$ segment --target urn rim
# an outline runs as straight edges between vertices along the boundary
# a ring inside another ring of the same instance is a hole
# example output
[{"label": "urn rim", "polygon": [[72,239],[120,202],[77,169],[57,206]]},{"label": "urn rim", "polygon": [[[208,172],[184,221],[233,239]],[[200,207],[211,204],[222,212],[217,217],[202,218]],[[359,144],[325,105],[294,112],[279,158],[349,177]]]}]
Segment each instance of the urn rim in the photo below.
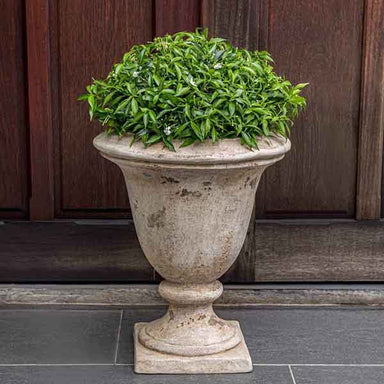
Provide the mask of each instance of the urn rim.
[{"label": "urn rim", "polygon": [[108,157],[139,162],[175,164],[206,165],[221,164],[231,164],[261,160],[273,159],[284,156],[291,148],[291,144],[290,140],[281,136],[273,135],[269,137],[261,137],[258,142],[258,149],[251,150],[240,142],[239,138],[231,139],[222,139],[214,144],[209,140],[202,142],[198,142],[186,147],[181,147],[182,141],[178,140],[172,141],[177,151],[173,153],[161,143],[154,144],[146,148],[142,142],[138,141],[131,145],[132,135],[130,134],[121,137],[115,134],[109,134],[103,132],[94,138],[93,143],[95,148]]}]

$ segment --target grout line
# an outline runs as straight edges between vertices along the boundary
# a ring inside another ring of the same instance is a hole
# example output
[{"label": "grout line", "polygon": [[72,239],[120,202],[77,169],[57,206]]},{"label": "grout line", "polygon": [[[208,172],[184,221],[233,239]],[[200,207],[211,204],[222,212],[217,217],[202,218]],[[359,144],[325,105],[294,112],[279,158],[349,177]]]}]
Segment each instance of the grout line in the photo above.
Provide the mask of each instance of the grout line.
[{"label": "grout line", "polygon": [[298,367],[302,366],[315,367],[384,367],[384,364],[288,364],[293,367],[297,366]]},{"label": "grout line", "polygon": [[288,365],[289,370],[293,383],[294,384],[296,384],[296,381],[292,370],[291,365]]},{"label": "grout line", "polygon": [[133,364],[124,364],[102,363],[71,363],[65,364],[67,363],[44,363],[40,364],[30,363],[23,363],[19,364],[0,364],[0,367],[36,367],[34,366],[41,367],[69,367],[96,366],[133,366]]},{"label": "grout line", "polygon": [[281,366],[302,367],[383,367],[384,369],[384,364],[302,364],[298,363],[298,364],[294,363],[276,364],[270,364],[266,363],[258,364],[256,363],[252,365],[255,366]]},{"label": "grout line", "polygon": [[120,338],[122,323],[123,314],[123,310],[121,310],[120,313],[120,318],[118,330],[116,344],[115,354],[114,359],[114,364],[117,364],[118,353],[119,347]]},{"label": "grout line", "polygon": [[266,364],[268,363],[264,364],[259,364],[255,363],[251,365],[256,366],[273,366],[271,367],[277,366],[275,367],[284,366],[288,366],[288,364]]}]

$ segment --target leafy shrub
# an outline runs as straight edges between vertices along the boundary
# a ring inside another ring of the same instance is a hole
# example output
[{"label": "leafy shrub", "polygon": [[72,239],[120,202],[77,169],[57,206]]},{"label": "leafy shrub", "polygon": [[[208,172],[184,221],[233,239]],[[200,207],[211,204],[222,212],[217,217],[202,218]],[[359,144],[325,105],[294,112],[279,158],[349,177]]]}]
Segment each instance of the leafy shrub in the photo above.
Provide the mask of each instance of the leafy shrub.
[{"label": "leafy shrub", "polygon": [[169,149],[174,150],[172,140],[183,139],[183,146],[210,138],[214,142],[219,139],[240,137],[242,142],[251,148],[257,147],[257,139],[261,136],[268,136],[273,133],[287,137],[299,107],[305,107],[305,99],[299,94],[306,84],[293,85],[273,72],[271,56],[266,52],[251,52],[244,49],[236,48],[222,38],[207,38],[207,30],[198,30],[194,33],[181,32],[172,36],[166,35],[146,44],[133,46],[131,50],[123,56],[122,62],[114,65],[106,80],[94,80],[80,99],[88,101],[91,119],[98,119],[102,124],[107,126],[107,132],[122,135],[132,132],[134,140],[141,139],[145,146],[162,141]]}]

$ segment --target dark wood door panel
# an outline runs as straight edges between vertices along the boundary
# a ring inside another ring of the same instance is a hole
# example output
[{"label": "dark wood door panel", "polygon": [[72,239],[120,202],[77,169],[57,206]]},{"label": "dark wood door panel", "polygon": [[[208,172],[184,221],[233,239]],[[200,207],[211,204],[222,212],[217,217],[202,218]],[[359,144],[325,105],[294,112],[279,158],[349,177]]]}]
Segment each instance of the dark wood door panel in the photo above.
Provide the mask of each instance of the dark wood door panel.
[{"label": "dark wood door panel", "polygon": [[201,1],[199,0],[183,0],[182,2],[179,0],[155,0],[155,14],[156,36],[162,36],[166,34],[171,34],[182,31],[193,31],[200,25]]},{"label": "dark wood door panel", "polygon": [[98,215],[97,211],[106,211],[115,212],[115,216],[126,215],[129,208],[127,196],[121,172],[112,164],[102,158],[92,146],[92,140],[103,128],[97,123],[89,124],[86,105],[77,101],[77,97],[85,91],[85,86],[92,81],[92,77],[101,78],[106,76],[114,63],[120,61],[123,55],[134,44],[143,43],[153,38],[152,0],[146,0],[105,0],[87,1],[63,0],[52,3],[53,15],[51,22],[56,28],[52,35],[53,53],[53,77],[57,84],[55,95],[58,109],[54,112],[54,123],[56,168],[56,215],[60,217],[71,216],[86,216],[87,211],[95,211],[92,215]]},{"label": "dark wood door panel", "polygon": [[269,221],[257,224],[255,234],[256,254],[254,268],[256,282],[332,282],[343,281],[366,282],[382,282],[384,278],[384,223],[379,221],[365,221],[339,220],[332,221],[320,220],[304,221],[282,220],[277,222]]},{"label": "dark wood door panel", "polygon": [[366,0],[364,16],[364,35],[362,59],[362,85],[360,105],[360,119],[359,142],[357,169],[358,167],[356,206],[356,218],[362,220],[376,220],[381,217],[382,189],[381,179],[382,175],[382,160],[384,148],[384,32],[384,0]]},{"label": "dark wood door panel", "polygon": [[23,0],[0,0],[0,5],[2,17],[0,23],[0,82],[1,86],[0,99],[0,143],[1,148],[0,171],[0,218],[22,218],[27,217],[27,188],[28,182],[27,159],[25,95],[25,58],[24,45],[25,39],[23,13],[24,15]]},{"label": "dark wood door panel", "polygon": [[267,170],[260,185],[258,216],[266,217],[308,215],[313,217],[326,215],[330,216],[353,217],[355,210],[357,141],[359,118],[359,106],[363,12],[364,1],[334,0],[323,0],[315,1],[299,0],[285,1],[271,0],[269,14],[268,48],[275,59],[277,72],[296,82],[310,82],[304,93],[308,101],[308,108],[299,118],[292,130],[292,150],[283,161]]},{"label": "dark wood door panel", "polygon": [[263,43],[265,38],[264,33],[267,25],[268,9],[268,0],[203,0],[202,5],[202,24],[209,29],[210,35],[226,38],[234,45],[240,47],[244,47],[250,50],[258,50]]},{"label": "dark wood door panel", "polygon": [[73,222],[14,222],[0,225],[0,282],[98,282],[107,281],[116,282],[120,281],[133,282],[152,281],[154,275],[153,270],[145,258],[139,245],[132,222],[122,225],[104,223],[95,225],[84,223],[77,224]]}]

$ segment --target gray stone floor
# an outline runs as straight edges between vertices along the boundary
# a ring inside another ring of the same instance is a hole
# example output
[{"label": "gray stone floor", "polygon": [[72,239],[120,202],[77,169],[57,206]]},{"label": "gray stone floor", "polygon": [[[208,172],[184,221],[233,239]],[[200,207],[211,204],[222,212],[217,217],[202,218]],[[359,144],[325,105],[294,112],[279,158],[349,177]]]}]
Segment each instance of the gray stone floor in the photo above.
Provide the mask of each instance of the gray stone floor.
[{"label": "gray stone floor", "polygon": [[384,311],[379,309],[355,308],[303,308],[281,307],[229,309],[216,309],[223,318],[239,319],[254,363],[254,370],[251,374],[178,376],[156,375],[137,375],[133,373],[132,331],[134,322],[151,320],[161,315],[165,308],[131,308],[122,310],[114,309],[0,309],[0,384],[106,384],[134,383],[141,384],[183,383],[188,384],[220,383],[233,384],[239,383],[278,384],[384,384]]}]

